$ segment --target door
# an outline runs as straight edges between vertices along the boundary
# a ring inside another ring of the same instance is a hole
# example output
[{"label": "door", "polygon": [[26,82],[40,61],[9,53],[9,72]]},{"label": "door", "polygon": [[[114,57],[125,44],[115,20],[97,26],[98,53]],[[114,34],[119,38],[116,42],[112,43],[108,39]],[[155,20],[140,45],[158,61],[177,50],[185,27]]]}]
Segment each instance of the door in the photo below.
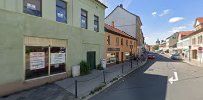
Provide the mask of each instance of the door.
[{"label": "door", "polygon": [[123,64],[124,60],[124,56],[123,58],[124,54],[125,53],[121,52],[121,61]]},{"label": "door", "polygon": [[119,52],[116,52],[116,63],[119,63]]},{"label": "door", "polygon": [[87,52],[87,63],[90,67],[90,69],[96,69],[96,52],[94,51],[91,51]]}]

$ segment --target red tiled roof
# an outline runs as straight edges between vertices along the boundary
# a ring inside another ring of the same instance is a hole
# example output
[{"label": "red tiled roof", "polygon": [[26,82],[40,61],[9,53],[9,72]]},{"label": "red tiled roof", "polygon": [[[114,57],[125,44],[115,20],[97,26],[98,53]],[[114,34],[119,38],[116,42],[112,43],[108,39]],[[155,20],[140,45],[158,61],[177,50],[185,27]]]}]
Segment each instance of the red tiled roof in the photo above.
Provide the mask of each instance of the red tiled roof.
[{"label": "red tiled roof", "polygon": [[203,32],[203,29],[199,29],[201,30],[197,30],[188,35],[184,36],[183,39],[184,39],[197,34],[201,32]]},{"label": "red tiled roof", "polygon": [[203,17],[200,17],[196,19],[198,22],[203,23]]},{"label": "red tiled roof", "polygon": [[137,39],[132,36],[114,27],[110,25],[106,24],[105,25],[105,29],[115,32],[116,34],[124,36],[130,38],[135,39]]},{"label": "red tiled roof", "polygon": [[183,31],[178,33],[180,34],[178,35],[181,35],[181,39],[184,37],[189,35],[193,33],[195,31]]}]

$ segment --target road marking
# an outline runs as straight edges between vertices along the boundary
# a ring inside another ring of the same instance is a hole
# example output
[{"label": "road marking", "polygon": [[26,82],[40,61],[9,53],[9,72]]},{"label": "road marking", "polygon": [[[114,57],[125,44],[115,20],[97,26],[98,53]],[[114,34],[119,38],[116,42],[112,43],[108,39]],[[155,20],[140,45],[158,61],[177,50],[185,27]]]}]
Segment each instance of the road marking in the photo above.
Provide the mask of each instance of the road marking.
[{"label": "road marking", "polygon": [[175,82],[179,80],[178,77],[178,73],[176,72],[174,72],[174,77],[171,77],[169,80],[169,81],[172,85],[174,81]]}]

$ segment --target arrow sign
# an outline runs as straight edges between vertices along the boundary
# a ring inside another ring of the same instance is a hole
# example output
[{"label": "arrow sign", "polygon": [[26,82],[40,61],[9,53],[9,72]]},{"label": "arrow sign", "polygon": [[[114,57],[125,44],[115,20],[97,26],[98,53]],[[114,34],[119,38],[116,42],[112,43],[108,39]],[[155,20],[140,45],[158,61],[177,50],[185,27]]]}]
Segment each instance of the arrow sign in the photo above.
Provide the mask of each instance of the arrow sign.
[{"label": "arrow sign", "polygon": [[172,85],[173,83],[174,82],[178,81],[178,76],[177,72],[174,72],[174,77],[171,77],[169,80],[169,81]]}]

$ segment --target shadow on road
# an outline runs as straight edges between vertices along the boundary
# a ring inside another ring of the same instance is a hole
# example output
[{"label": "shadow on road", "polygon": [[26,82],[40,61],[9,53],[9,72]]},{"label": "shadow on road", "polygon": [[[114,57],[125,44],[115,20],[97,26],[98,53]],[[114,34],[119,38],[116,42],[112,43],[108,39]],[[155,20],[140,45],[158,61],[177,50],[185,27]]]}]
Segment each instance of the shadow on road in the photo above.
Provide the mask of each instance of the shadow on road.
[{"label": "shadow on road", "polygon": [[168,76],[157,75],[153,74],[147,74],[145,73],[154,63],[158,61],[165,62],[174,62],[174,61],[161,55],[157,55],[156,53],[157,59],[155,60],[151,60],[147,62],[144,66],[136,70],[127,76],[122,80],[121,80],[103,92],[92,98],[91,100],[132,100],[165,100],[166,98],[167,88],[168,80]]}]

